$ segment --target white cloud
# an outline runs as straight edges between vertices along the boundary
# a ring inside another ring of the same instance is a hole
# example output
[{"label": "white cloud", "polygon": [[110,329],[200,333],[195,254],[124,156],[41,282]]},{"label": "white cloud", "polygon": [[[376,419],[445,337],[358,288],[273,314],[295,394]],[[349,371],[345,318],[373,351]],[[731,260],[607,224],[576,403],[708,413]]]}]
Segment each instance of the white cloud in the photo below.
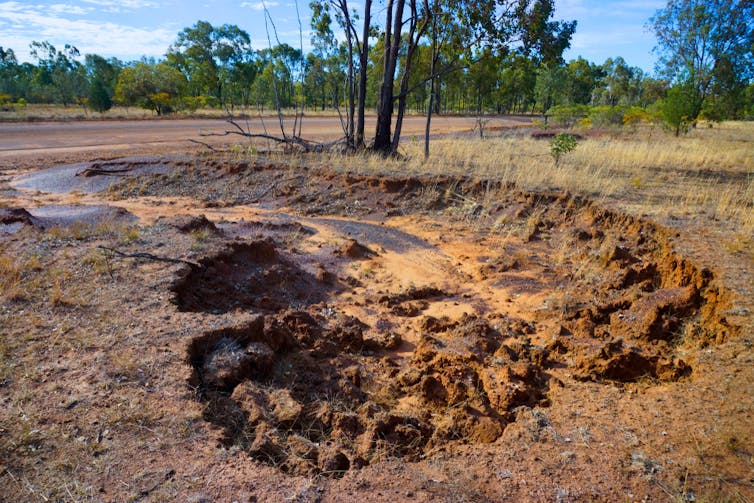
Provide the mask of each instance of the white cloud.
[{"label": "white cloud", "polygon": [[153,8],[158,7],[158,3],[148,0],[82,0],[83,2],[103,7],[108,11],[113,12],[120,12],[126,10],[135,10],[145,8]]},{"label": "white cloud", "polygon": [[0,20],[11,23],[12,27],[3,29],[3,44],[13,48],[20,60],[30,60],[28,47],[32,40],[48,41],[57,47],[69,44],[76,46],[82,53],[96,53],[105,56],[114,56],[126,59],[137,58],[142,55],[155,56],[163,55],[175,37],[174,30],[165,28],[145,29],[110,22],[81,19],[68,19],[62,16],[59,11],[39,8],[33,5],[24,5],[18,2],[0,2]]},{"label": "white cloud", "polygon": [[91,8],[84,8],[78,5],[66,4],[53,4],[45,7],[46,10],[54,14],[65,15],[83,15],[91,11]]},{"label": "white cloud", "polygon": [[279,3],[275,1],[264,1],[245,2],[240,3],[240,7],[249,8],[253,10],[261,11],[265,9],[265,5],[267,9],[274,7],[279,6]]}]

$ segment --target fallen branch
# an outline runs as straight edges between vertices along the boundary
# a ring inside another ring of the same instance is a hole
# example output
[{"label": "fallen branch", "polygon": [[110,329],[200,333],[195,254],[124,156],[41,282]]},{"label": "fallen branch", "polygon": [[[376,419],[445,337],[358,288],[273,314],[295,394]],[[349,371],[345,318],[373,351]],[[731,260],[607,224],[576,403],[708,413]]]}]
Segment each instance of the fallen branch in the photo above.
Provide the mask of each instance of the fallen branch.
[{"label": "fallen branch", "polygon": [[116,249],[103,246],[98,246],[98,248],[123,258],[145,259],[155,261],[171,263],[176,263],[189,265],[193,270],[199,270],[204,268],[201,264],[181,259],[166,257],[161,257],[147,252],[127,253],[120,251]]},{"label": "fallen branch", "polygon": [[193,139],[188,139],[189,142],[195,143],[203,146],[214,152],[218,151],[211,145],[209,144],[208,143]]},{"label": "fallen branch", "polygon": [[237,135],[247,138],[256,138],[263,139],[290,146],[296,146],[300,148],[305,152],[321,152],[326,151],[335,146],[344,143],[345,137],[332,142],[316,142],[304,139],[298,136],[289,136],[279,137],[264,133],[252,133],[246,130],[231,117],[225,119],[234,129],[225,131],[221,133],[200,133],[199,135],[204,137]]}]

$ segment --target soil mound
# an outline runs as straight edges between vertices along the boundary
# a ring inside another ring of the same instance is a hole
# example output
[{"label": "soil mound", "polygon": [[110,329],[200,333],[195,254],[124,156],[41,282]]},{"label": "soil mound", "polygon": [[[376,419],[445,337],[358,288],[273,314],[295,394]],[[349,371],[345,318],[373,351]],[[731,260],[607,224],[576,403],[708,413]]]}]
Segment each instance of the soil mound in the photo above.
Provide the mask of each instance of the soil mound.
[{"label": "soil mound", "polygon": [[354,239],[350,239],[342,246],[334,251],[335,254],[345,256],[354,259],[367,259],[377,254],[375,252],[363,245]]},{"label": "soil mound", "polygon": [[183,233],[189,233],[193,232],[204,231],[215,234],[220,233],[220,231],[213,222],[208,219],[205,215],[194,216],[190,215],[177,215],[172,217],[167,217],[159,219],[162,222],[174,227]]},{"label": "soil mound", "polygon": [[182,311],[222,313],[236,309],[254,308],[269,311],[279,311],[293,307],[318,303],[324,298],[326,288],[333,288],[318,281],[315,276],[305,271],[279,254],[272,240],[262,240],[249,243],[233,243],[216,255],[200,260],[202,268],[188,270],[173,284],[174,301]]}]

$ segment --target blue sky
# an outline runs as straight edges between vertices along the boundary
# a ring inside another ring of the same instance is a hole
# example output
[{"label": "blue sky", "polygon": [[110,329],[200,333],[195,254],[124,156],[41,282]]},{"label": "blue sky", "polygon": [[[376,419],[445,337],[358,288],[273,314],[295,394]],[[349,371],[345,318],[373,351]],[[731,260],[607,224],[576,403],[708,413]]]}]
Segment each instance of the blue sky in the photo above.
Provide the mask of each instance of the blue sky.
[{"label": "blue sky", "polygon": [[[76,46],[82,53],[95,53],[108,57],[113,56],[126,60],[139,59],[142,55],[161,58],[182,28],[195,24],[196,20],[206,20],[214,25],[235,24],[250,33],[254,48],[267,47],[262,0],[23,0],[19,1],[0,1],[0,46],[13,49],[21,61],[29,60],[28,47],[31,40],[48,41],[60,48],[68,43]],[[649,72],[653,71],[655,57],[650,51],[655,44],[654,35],[646,32],[644,26],[649,17],[665,4],[664,0],[556,0],[556,18],[566,20],[577,19],[578,27],[566,59],[582,56],[599,64],[609,57],[623,56],[631,66],[638,66]],[[266,4],[275,22],[280,40],[298,47],[299,36],[296,3],[292,0],[267,0]],[[308,46],[308,0],[297,0],[305,32],[304,43]]]}]

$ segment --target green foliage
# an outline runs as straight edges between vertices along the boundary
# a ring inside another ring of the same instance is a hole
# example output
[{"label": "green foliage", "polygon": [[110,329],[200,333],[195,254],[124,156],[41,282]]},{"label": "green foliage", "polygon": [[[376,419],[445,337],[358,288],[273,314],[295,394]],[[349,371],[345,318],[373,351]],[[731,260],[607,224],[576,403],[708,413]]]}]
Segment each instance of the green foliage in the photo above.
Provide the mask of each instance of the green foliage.
[{"label": "green foliage", "polygon": [[48,42],[39,42],[35,41],[30,44],[32,57],[38,61],[38,66],[34,69],[33,80],[39,93],[47,101],[62,103],[64,106],[79,102],[87,95],[88,85],[83,65],[76,60],[80,53],[76,47],[66,44],[63,50],[58,50]]},{"label": "green foliage", "polygon": [[179,71],[163,63],[153,64],[140,62],[131,67],[125,68],[119,75],[115,90],[115,100],[127,106],[135,105],[147,109],[155,111],[158,115],[169,113],[180,107],[182,97],[187,85],[185,76]]},{"label": "green foliage", "polygon": [[92,83],[89,89],[88,101],[87,104],[89,108],[97,112],[102,113],[108,110],[112,107],[112,101],[104,84],[98,77]]},{"label": "green foliage", "polygon": [[[563,64],[562,55],[572,36],[575,22],[553,22],[553,0],[470,2],[432,0],[428,3],[395,0],[393,8],[402,3],[404,21],[398,38],[392,100],[379,100],[386,57],[394,57],[385,43],[384,26],[374,13],[364,28],[365,17],[350,10],[345,15],[337,1],[312,2],[313,51],[307,55],[286,43],[256,51],[251,48],[249,35],[235,25],[214,26],[203,20],[179,32],[164,61],[145,60],[127,65],[115,59],[88,54],[82,58],[77,49],[67,45],[60,51],[48,42],[32,43],[33,63],[19,63],[12,49],[0,47],[0,92],[8,109],[23,100],[30,103],[87,103],[93,110],[105,110],[113,102],[155,110],[157,114],[211,107],[299,108],[337,111],[347,120],[360,83],[362,33],[369,33],[364,69],[364,107],[376,109],[381,101],[400,107],[404,94],[407,107],[424,113],[431,106],[434,113],[514,113],[545,112],[557,127],[635,127],[652,119],[647,109],[657,110],[655,117],[680,134],[700,117],[710,120],[754,118],[754,57],[752,53],[754,6],[749,0],[670,0],[649,23],[658,36],[658,50],[665,73],[653,79],[618,56],[598,65],[581,58]],[[415,30],[425,30],[411,40],[409,19],[417,20]],[[505,4],[512,8],[504,16],[499,8]],[[352,47],[342,38],[350,32]]]},{"label": "green foliage", "polygon": [[563,67],[554,65],[546,65],[541,67],[537,70],[537,74],[535,88],[535,96],[538,104],[543,112],[548,111],[552,106],[565,101],[565,96],[567,85],[567,73]]},{"label": "green foliage", "polygon": [[630,109],[630,107],[622,105],[620,106],[600,106],[592,107],[589,114],[590,122],[593,127],[613,127],[622,126],[624,123],[623,119],[625,115]]},{"label": "green foliage", "polygon": [[604,72],[603,67],[587,61],[580,56],[578,59],[570,61],[565,68],[567,73],[566,97],[569,103],[588,105],[591,103],[594,90],[600,86],[604,76]]},{"label": "green foliage", "polygon": [[593,91],[593,104],[611,107],[635,104],[640,101],[642,92],[642,84],[645,77],[643,71],[637,67],[630,67],[621,56],[614,59],[608,58],[602,66],[602,78]]},{"label": "green foliage", "polygon": [[744,94],[743,114],[743,118],[750,120],[754,120],[754,83],[748,85]]},{"label": "green foliage", "polygon": [[636,106],[595,106],[591,107],[586,105],[560,105],[551,108],[548,113],[554,123],[560,127],[569,128],[576,126],[589,128],[593,127],[602,128],[607,127],[636,126],[641,123],[651,121],[651,116],[644,108]]},{"label": "green foliage", "polygon": [[547,112],[555,123],[561,127],[573,127],[576,123],[590,115],[590,108],[586,105],[577,104],[579,105],[560,105],[550,108]]},{"label": "green foliage", "polygon": [[202,95],[215,97],[220,102],[232,102],[242,88],[248,88],[256,75],[256,68],[249,64],[253,58],[249,34],[235,25],[227,24],[216,27],[205,21],[198,21],[194,26],[186,28],[179,33],[177,39],[169,49],[167,55],[167,63],[182,72],[188,80],[188,94],[197,96]]},{"label": "green foliage", "polygon": [[697,102],[698,98],[693,88],[686,86],[679,85],[672,88],[668,91],[666,98],[659,103],[659,112],[665,123],[674,133],[677,137],[682,133],[687,133],[691,125],[695,122],[698,115],[697,108]]},{"label": "green foliage", "polygon": [[539,63],[558,65],[562,63],[562,55],[565,50],[570,47],[571,39],[575,31],[577,22],[552,21],[555,10],[555,0],[538,0],[533,2],[523,2],[519,3],[518,21],[521,32],[521,53],[527,57],[532,56]]},{"label": "green foliage", "polygon": [[559,133],[550,141],[550,148],[551,154],[557,167],[561,158],[561,157],[575,150],[578,144],[576,139],[573,135],[566,133]]},{"label": "green foliage", "polygon": [[754,2],[746,0],[668,0],[666,7],[662,9],[649,21],[658,41],[658,52],[661,66],[666,76],[677,84],[666,99],[664,107],[666,118],[679,134],[685,124],[695,121],[703,109],[707,100],[711,98],[715,103],[708,105],[708,109],[719,119],[729,115],[741,106],[732,94],[741,93],[754,75]]}]

